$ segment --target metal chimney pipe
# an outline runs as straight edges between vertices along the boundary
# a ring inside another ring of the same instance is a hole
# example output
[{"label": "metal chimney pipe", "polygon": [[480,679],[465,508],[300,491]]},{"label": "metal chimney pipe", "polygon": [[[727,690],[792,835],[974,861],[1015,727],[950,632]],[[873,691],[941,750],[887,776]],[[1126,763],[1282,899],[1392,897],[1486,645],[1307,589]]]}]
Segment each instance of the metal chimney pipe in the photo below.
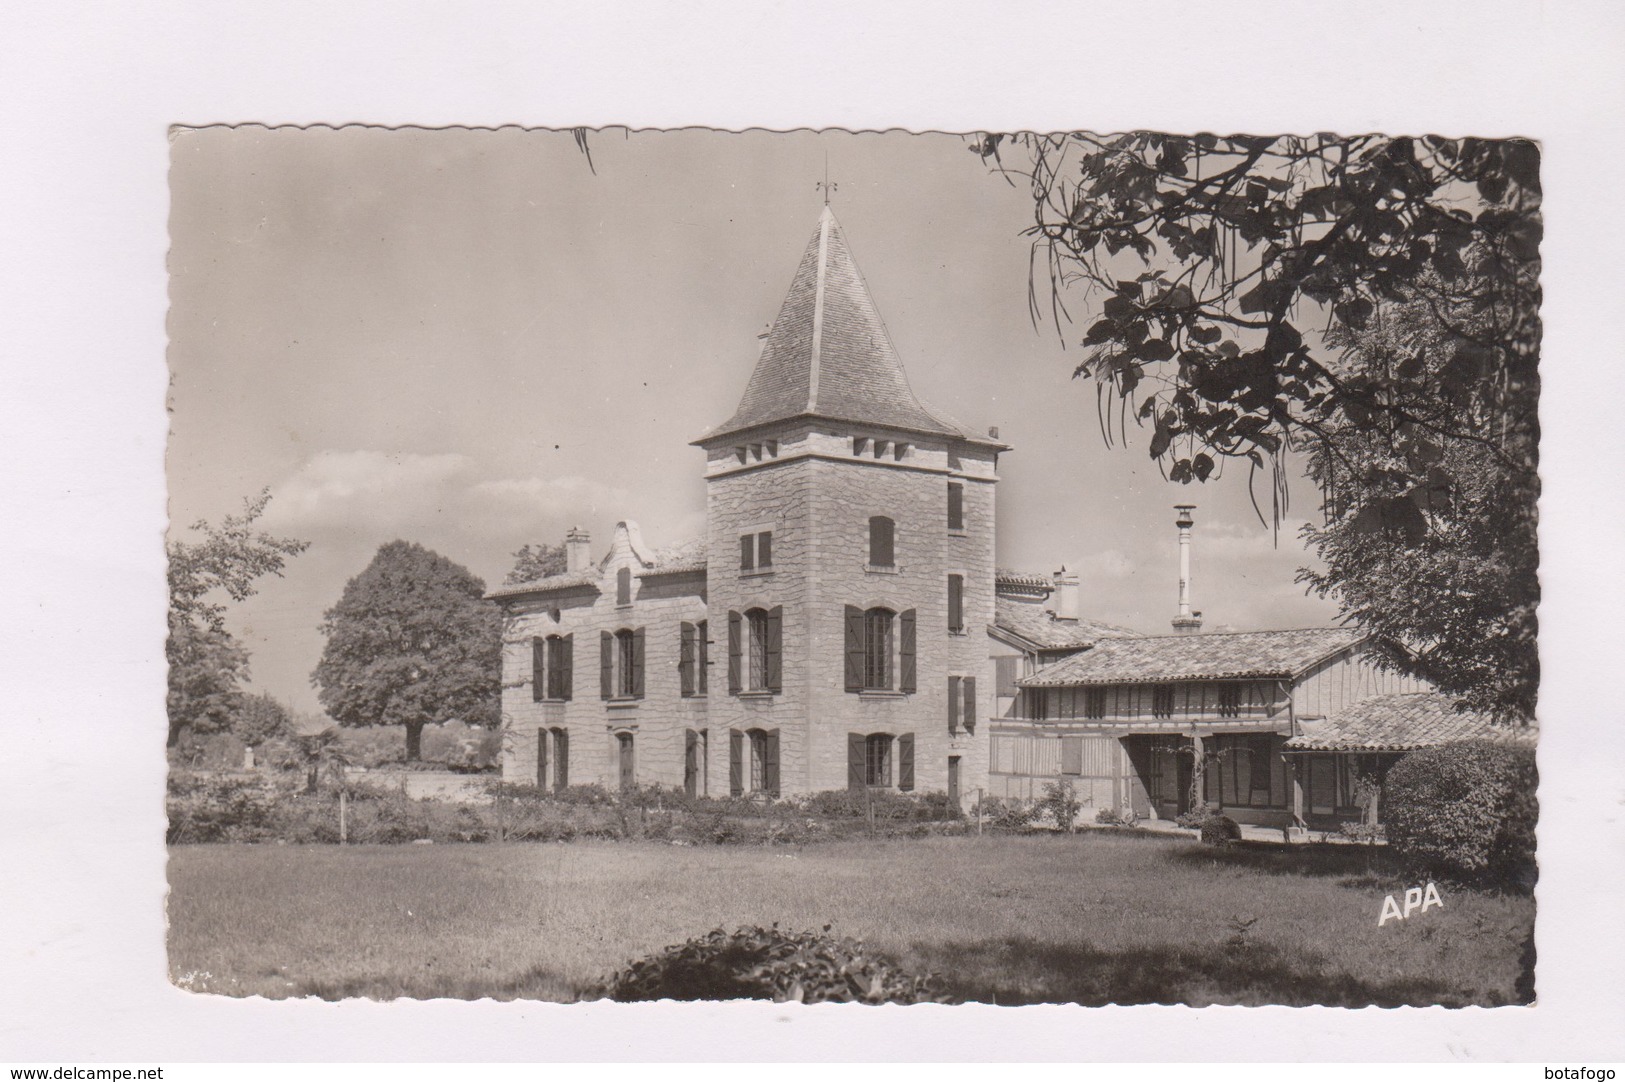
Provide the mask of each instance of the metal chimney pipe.
[{"label": "metal chimney pipe", "polygon": [[1190,581],[1191,577],[1190,560],[1191,530],[1194,524],[1192,513],[1196,505],[1175,505],[1177,526],[1179,531],[1179,575],[1178,614],[1171,623],[1177,633],[1189,633],[1200,629],[1202,621],[1200,613],[1192,613],[1190,598]]}]

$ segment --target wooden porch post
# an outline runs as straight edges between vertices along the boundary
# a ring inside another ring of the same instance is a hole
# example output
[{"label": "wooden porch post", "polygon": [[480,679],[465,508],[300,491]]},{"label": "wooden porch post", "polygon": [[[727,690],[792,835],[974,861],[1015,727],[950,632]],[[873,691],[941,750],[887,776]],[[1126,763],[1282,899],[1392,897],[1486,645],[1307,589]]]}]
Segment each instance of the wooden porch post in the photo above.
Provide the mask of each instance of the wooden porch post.
[{"label": "wooden porch post", "polygon": [[1294,821],[1297,826],[1306,827],[1304,800],[1304,789],[1302,779],[1302,755],[1293,755],[1288,757],[1291,765],[1292,795],[1292,806]]},{"label": "wooden porch post", "polygon": [[1199,806],[1205,814],[1207,801],[1207,791],[1205,775],[1205,750],[1202,735],[1194,732],[1190,736],[1193,760],[1192,788],[1194,797],[1191,810],[1196,810]]}]

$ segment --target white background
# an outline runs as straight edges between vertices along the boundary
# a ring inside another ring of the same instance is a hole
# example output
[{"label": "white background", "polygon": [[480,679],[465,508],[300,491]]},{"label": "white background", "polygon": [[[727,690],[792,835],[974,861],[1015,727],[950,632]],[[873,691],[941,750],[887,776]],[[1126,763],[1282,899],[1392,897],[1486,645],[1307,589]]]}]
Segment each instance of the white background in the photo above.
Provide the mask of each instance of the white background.
[{"label": "white background", "polygon": [[[1618,696],[1620,492],[1619,179],[1625,20],[1615,2],[1072,4],[385,4],[342,1],[321,5],[221,3],[9,5],[0,16],[0,359],[0,546],[0,1061],[723,1059],[1433,1059],[1574,1062],[1621,1057],[1622,779]],[[1537,1008],[1492,1010],[831,1008],[410,1003],[257,1003],[187,995],[167,984],[163,940],[164,350],[167,126],[224,122],[789,127],[1400,132],[1536,136],[1545,146],[1547,257],[1542,529],[1544,666]]]}]

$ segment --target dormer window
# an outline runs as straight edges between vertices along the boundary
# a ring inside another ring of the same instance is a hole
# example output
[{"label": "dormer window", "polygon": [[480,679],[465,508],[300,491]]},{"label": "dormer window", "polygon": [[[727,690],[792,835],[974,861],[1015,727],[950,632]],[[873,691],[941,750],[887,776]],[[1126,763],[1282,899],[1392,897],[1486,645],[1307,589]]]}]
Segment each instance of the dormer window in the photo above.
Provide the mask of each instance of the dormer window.
[{"label": "dormer window", "polygon": [[632,574],[629,567],[621,567],[617,573],[617,606],[627,606],[632,603],[631,590],[631,580]]}]

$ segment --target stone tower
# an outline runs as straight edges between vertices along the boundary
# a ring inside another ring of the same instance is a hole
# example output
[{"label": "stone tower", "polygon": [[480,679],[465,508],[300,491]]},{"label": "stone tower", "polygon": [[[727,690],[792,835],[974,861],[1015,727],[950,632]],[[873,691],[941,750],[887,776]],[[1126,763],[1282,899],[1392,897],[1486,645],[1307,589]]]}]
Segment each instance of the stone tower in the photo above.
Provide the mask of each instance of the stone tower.
[{"label": "stone tower", "polygon": [[999,440],[976,435],[918,401],[833,213],[825,207],[734,415],[695,443],[706,451],[708,605],[711,652],[708,772],[712,794],[776,789],[783,793],[866,787],[957,792],[961,802],[985,781],[993,688],[987,629],[994,619],[994,494]]}]

